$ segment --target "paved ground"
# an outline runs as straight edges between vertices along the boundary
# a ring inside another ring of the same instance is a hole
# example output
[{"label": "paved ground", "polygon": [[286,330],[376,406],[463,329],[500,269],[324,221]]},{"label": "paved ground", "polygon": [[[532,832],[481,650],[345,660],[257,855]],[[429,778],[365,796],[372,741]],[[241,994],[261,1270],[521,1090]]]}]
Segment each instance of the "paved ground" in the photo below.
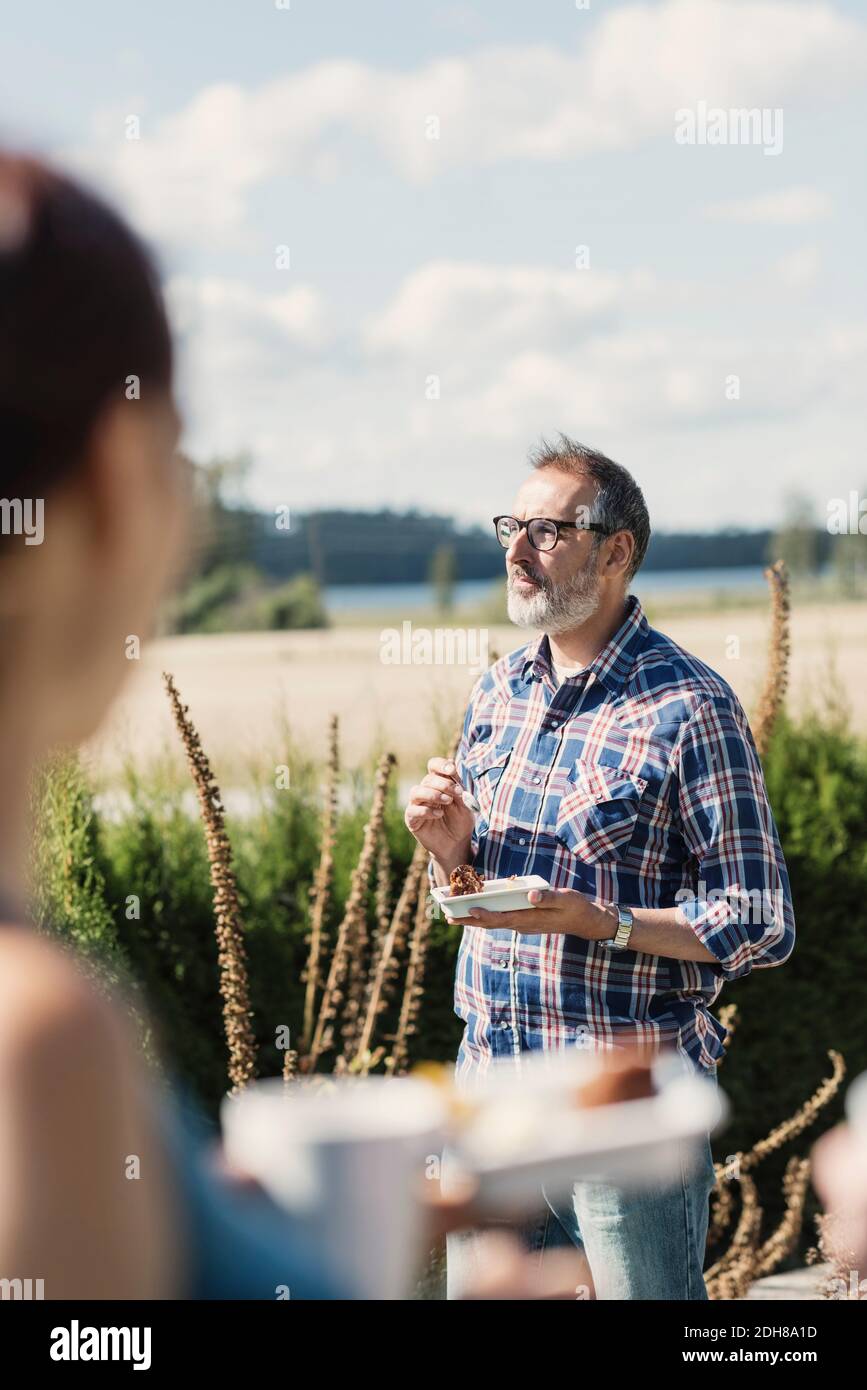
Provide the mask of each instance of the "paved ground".
[{"label": "paved ground", "polygon": [[783,1273],[772,1275],[757,1281],[750,1289],[746,1301],[759,1300],[804,1301],[822,1301],[816,1286],[821,1282],[827,1266],[817,1265]]}]

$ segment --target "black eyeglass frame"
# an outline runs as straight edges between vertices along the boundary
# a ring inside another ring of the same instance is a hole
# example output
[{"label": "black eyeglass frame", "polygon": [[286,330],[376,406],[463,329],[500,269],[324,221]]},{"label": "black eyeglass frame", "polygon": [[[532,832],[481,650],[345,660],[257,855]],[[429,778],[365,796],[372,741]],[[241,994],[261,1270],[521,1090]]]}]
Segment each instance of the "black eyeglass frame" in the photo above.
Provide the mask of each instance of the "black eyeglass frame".
[{"label": "black eyeglass frame", "polygon": [[[516,535],[526,528],[528,533],[528,541],[532,547],[543,552],[554,549],[559,541],[561,529],[573,529],[581,531],[594,531],[606,536],[613,534],[610,530],[599,523],[589,522],[583,525],[568,521],[544,517],[537,517],[529,518],[523,521],[507,514],[493,517],[493,522],[497,539],[503,549],[507,549]],[[532,540],[529,530],[530,525],[536,521],[543,521],[557,528],[557,533],[553,545],[546,547],[537,546]],[[502,519],[517,523],[518,529],[505,546],[499,532],[499,524]]]}]

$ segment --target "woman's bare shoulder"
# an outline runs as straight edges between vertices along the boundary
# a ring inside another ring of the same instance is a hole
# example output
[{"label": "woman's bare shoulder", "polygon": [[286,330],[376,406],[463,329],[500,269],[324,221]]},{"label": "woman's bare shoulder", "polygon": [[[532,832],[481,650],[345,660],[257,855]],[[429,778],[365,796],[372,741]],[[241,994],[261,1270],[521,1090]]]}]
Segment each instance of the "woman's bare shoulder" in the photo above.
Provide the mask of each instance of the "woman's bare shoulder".
[{"label": "woman's bare shoulder", "polygon": [[14,1037],[21,1043],[50,1031],[57,1037],[68,1029],[76,1032],[82,1029],[100,1031],[107,1036],[117,1028],[115,1012],[108,1001],[100,995],[78,966],[73,955],[50,937],[29,925],[1,922],[0,927],[0,1045]]}]

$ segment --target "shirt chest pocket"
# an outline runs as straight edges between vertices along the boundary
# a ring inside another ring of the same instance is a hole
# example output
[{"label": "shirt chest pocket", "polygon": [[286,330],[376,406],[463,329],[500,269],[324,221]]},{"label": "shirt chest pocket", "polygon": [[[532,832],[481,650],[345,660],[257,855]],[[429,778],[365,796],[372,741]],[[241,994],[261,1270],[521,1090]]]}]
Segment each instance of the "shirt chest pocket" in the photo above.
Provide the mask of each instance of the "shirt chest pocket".
[{"label": "shirt chest pocket", "polygon": [[512,746],[501,744],[496,746],[484,745],[471,750],[464,763],[464,769],[468,777],[469,785],[479,802],[481,808],[479,820],[489,823],[496,791],[512,752]]},{"label": "shirt chest pocket", "polygon": [[555,834],[567,848],[585,863],[623,860],[635,830],[641,799],[647,785],[647,779],[621,770],[578,760],[570,771],[558,809]]}]

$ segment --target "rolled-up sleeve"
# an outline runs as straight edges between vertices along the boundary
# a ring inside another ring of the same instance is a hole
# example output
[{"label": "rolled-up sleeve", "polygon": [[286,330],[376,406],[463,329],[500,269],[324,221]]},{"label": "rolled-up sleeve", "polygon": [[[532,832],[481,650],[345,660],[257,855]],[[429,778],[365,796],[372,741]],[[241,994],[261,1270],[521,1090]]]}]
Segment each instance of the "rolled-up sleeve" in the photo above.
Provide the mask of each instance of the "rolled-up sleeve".
[{"label": "rolled-up sleeve", "polygon": [[685,843],[695,862],[694,888],[676,894],[681,915],[717,960],[722,977],[732,979],[747,975],[753,968],[766,968],[784,964],[795,946],[795,924],[789,878],[758,754],[745,714],[737,702],[715,697],[704,702],[689,719],[677,744],[678,805]]}]

